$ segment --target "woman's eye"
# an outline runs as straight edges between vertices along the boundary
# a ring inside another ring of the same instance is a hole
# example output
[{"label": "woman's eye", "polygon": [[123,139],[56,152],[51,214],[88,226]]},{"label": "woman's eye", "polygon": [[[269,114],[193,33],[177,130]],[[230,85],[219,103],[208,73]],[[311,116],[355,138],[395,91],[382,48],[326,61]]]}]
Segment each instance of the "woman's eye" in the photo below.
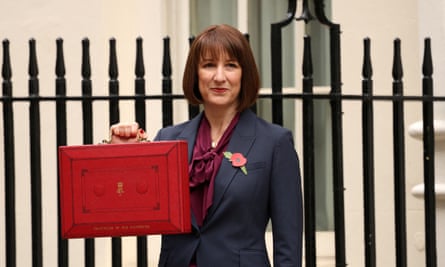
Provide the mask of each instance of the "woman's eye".
[{"label": "woman's eye", "polygon": [[239,64],[235,62],[230,62],[232,63],[227,63],[226,66],[232,68],[238,68],[239,66]]},{"label": "woman's eye", "polygon": [[202,64],[202,67],[205,68],[210,68],[215,66],[215,64],[209,62],[207,63]]}]

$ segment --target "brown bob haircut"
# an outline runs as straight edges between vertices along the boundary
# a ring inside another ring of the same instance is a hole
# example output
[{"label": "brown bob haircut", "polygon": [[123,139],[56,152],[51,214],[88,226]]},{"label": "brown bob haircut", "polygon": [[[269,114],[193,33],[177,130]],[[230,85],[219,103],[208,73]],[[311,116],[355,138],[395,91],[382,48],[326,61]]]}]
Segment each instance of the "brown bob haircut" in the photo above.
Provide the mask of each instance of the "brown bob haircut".
[{"label": "brown bob haircut", "polygon": [[204,55],[209,54],[216,58],[226,53],[231,58],[238,61],[242,70],[242,76],[241,87],[239,97],[239,102],[238,111],[242,111],[254,104],[258,96],[260,83],[258,69],[249,43],[244,35],[240,31],[233,27],[228,25],[214,25],[207,28],[196,37],[192,43],[185,67],[183,78],[183,91],[186,98],[191,105],[198,105],[204,103],[198,87],[198,70],[199,64]]}]

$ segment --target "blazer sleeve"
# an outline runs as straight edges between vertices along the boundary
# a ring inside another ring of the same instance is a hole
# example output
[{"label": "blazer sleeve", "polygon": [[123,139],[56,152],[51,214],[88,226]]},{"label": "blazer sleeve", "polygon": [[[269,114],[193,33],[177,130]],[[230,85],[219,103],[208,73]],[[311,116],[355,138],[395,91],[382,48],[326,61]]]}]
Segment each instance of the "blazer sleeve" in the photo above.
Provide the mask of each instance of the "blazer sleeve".
[{"label": "blazer sleeve", "polygon": [[299,161],[297,154],[294,148],[294,144],[291,132],[287,130],[279,139],[274,149],[272,170],[270,204],[273,237],[274,255],[273,259],[275,267],[300,267],[302,264],[302,242],[303,220],[303,214],[301,184]]}]

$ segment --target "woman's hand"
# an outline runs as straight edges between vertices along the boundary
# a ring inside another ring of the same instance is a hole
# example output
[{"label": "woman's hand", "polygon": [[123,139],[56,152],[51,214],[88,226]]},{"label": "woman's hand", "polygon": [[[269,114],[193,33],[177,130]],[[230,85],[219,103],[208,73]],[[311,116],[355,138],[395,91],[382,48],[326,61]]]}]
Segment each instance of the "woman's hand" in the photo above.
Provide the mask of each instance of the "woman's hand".
[{"label": "woman's hand", "polygon": [[134,143],[143,141],[147,141],[147,135],[143,129],[138,126],[140,125],[136,122],[126,122],[122,123],[118,123],[111,126],[110,131],[110,142],[108,142],[112,144],[127,143]]}]

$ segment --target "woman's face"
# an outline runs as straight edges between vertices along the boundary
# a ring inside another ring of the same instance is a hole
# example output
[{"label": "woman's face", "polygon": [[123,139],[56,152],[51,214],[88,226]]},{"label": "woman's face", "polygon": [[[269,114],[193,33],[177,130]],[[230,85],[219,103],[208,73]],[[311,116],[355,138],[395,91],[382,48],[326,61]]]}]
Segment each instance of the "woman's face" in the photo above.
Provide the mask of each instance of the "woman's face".
[{"label": "woman's face", "polygon": [[238,61],[228,57],[227,53],[222,54],[217,58],[213,58],[210,53],[206,53],[201,60],[198,67],[199,88],[205,107],[223,107],[227,108],[232,107],[236,109],[238,105],[238,97],[241,87],[242,69]]}]

